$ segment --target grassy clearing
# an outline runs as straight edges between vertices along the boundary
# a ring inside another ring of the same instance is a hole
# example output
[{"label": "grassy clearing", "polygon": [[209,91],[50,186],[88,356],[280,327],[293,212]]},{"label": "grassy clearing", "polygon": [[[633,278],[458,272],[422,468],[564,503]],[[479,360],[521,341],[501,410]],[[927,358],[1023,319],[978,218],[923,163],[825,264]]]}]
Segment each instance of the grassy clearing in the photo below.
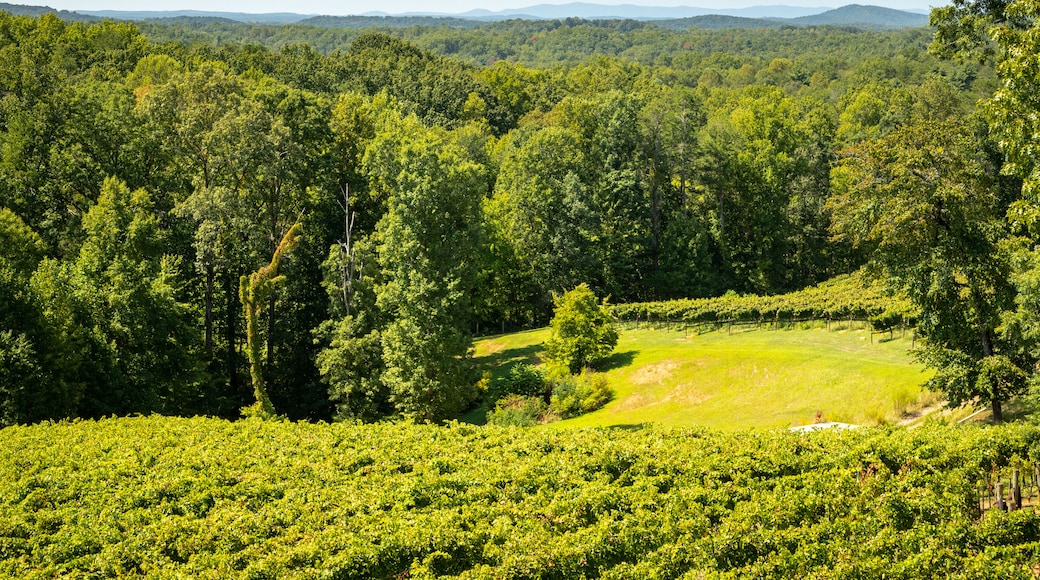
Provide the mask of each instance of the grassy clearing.
[{"label": "grassy clearing", "polygon": [[[616,395],[614,400],[601,410],[552,425],[557,426],[616,426],[652,423],[663,425],[702,425],[725,429],[774,428],[808,424],[818,421],[836,421],[869,425],[899,421],[904,415],[933,403],[936,398],[919,386],[927,379],[924,369],[909,357],[910,339],[882,340],[863,329],[828,330],[818,328],[797,330],[720,331],[689,337],[682,331],[638,329],[623,332],[617,348],[604,369]],[[518,362],[536,363],[541,342],[549,336],[546,329],[484,339],[476,345],[476,356],[496,377]]]}]

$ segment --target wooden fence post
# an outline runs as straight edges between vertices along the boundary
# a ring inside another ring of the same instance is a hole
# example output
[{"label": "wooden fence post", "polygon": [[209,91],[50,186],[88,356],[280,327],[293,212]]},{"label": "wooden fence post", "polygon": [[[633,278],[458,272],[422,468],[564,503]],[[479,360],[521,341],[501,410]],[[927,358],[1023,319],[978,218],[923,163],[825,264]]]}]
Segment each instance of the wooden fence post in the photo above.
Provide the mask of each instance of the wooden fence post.
[{"label": "wooden fence post", "polygon": [[1020,469],[1013,469],[1011,487],[1012,485],[1012,498],[1014,509],[1019,510],[1022,508],[1022,497],[1020,481]]},{"label": "wooden fence post", "polygon": [[1030,490],[1030,497],[1032,497],[1032,492],[1034,485],[1036,489],[1038,494],[1037,501],[1034,505],[1034,509],[1036,509],[1037,505],[1040,504],[1040,463],[1034,464],[1033,479],[1033,485]]},{"label": "wooden fence post", "polygon": [[1004,498],[1003,482],[999,481],[995,484],[995,496],[997,510],[998,509],[1002,511],[1007,511],[1008,509],[1006,504]]}]

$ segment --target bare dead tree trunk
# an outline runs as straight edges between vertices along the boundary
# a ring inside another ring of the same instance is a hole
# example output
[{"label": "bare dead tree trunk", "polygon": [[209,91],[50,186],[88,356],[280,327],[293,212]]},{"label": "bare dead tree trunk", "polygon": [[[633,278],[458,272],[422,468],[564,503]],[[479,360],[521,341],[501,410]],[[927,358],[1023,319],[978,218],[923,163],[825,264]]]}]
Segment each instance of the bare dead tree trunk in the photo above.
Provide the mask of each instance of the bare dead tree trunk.
[{"label": "bare dead tree trunk", "polygon": [[651,213],[653,244],[653,270],[655,274],[659,271],[660,253],[660,224],[661,220],[660,197],[660,189],[659,184],[661,171],[660,170],[662,161],[663,149],[661,141],[661,130],[656,130],[654,137],[654,162],[651,169],[652,173],[649,178],[652,202]]},{"label": "bare dead tree trunk", "polygon": [[681,134],[679,145],[680,163],[679,161],[680,189],[680,193],[684,220],[688,218],[688,203],[686,183],[686,150],[687,144],[686,140],[687,132],[687,113],[685,105],[684,105],[679,117]]},{"label": "bare dead tree trunk", "polygon": [[239,311],[237,282],[237,277],[228,272],[226,283],[226,309],[225,313],[226,321],[227,364],[227,370],[230,389],[233,393],[237,391],[239,384],[237,370],[238,362],[237,358],[239,345],[237,334],[237,315]]},{"label": "bare dead tree trunk", "polygon": [[212,264],[207,264],[206,269],[205,296],[205,347],[208,361],[213,359],[213,297],[214,291],[215,269]]},{"label": "bare dead tree trunk", "polygon": [[350,202],[349,186],[343,186],[343,200],[341,204],[344,214],[344,241],[339,244],[340,256],[340,270],[342,297],[347,317],[351,315],[351,301],[353,293],[353,287],[355,276],[355,249],[352,242],[352,231],[354,226],[356,214],[352,210]]},{"label": "bare dead tree trunk", "polygon": [[265,324],[267,329],[266,344],[266,360],[268,365],[273,365],[275,341],[273,336],[275,320],[276,296],[276,289],[272,289],[268,301]]},{"label": "bare dead tree trunk", "polygon": [[725,240],[725,228],[724,207],[723,196],[721,188],[717,193],[717,197],[719,222],[719,233],[720,241]]}]

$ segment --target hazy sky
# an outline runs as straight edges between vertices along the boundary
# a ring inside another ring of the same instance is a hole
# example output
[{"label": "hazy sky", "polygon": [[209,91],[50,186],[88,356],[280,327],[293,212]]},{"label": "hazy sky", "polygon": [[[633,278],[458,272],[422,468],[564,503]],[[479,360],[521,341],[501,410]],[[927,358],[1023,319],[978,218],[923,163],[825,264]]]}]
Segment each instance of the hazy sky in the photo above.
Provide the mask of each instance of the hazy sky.
[{"label": "hazy sky", "polygon": [[[73,10],[198,10],[255,13],[286,12],[305,14],[344,15],[380,11],[394,14],[406,12],[431,12],[458,13],[480,8],[494,10],[523,7],[540,4],[564,4],[570,1],[552,0],[390,0],[374,1],[352,0],[151,0],[145,3],[138,0],[66,0],[48,1],[39,0],[17,2],[27,4],[46,5],[56,9]],[[899,1],[875,0],[779,0],[774,2],[759,0],[638,0],[584,0],[590,3],[614,5],[625,4],[656,6],[693,6],[703,8],[740,8],[764,5],[780,5],[814,7],[836,7],[854,3],[867,4],[899,9],[928,9],[930,5],[942,5],[948,2],[920,0]]]}]

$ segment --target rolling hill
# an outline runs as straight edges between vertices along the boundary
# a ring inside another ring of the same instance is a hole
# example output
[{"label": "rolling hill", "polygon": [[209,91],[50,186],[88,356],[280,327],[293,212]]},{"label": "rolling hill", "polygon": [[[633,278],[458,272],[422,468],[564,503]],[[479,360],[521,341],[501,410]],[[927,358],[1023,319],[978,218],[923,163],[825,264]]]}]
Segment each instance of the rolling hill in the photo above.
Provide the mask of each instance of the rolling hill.
[{"label": "rolling hill", "polygon": [[791,23],[802,26],[837,25],[848,25],[870,27],[897,28],[910,28],[928,25],[928,16],[920,14],[880,7],[853,4],[818,14],[799,17],[791,19]]}]

